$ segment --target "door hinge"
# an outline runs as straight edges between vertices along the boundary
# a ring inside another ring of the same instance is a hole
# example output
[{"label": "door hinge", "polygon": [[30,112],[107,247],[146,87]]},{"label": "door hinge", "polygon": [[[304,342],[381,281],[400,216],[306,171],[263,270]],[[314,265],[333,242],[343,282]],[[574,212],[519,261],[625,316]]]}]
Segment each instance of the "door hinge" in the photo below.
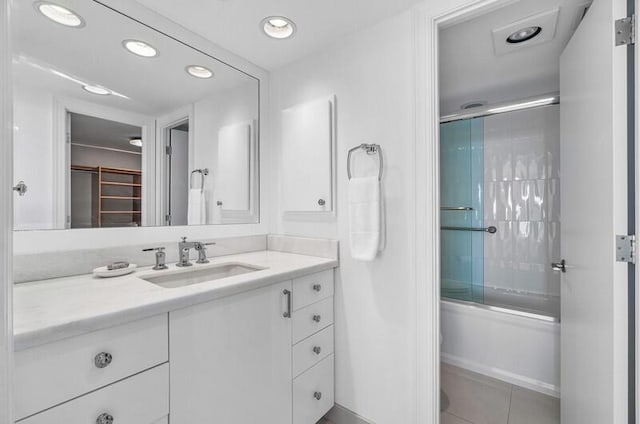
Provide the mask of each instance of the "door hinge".
[{"label": "door hinge", "polygon": [[636,235],[617,235],[616,238],[616,258],[617,262],[635,263],[636,255]]},{"label": "door hinge", "polygon": [[615,45],[617,46],[635,44],[636,37],[635,22],[635,15],[619,19],[615,21]]},{"label": "door hinge", "polygon": [[166,150],[166,155],[172,155],[172,150],[171,146],[166,146],[165,152]]},{"label": "door hinge", "polygon": [[166,214],[165,216],[165,220],[169,225],[171,222],[171,214]]}]

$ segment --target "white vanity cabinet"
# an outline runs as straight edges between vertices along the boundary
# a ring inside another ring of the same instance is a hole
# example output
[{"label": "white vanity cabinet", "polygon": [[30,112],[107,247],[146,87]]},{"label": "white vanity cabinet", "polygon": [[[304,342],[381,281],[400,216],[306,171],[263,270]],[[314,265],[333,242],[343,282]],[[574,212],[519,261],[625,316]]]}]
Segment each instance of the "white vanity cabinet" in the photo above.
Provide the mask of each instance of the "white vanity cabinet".
[{"label": "white vanity cabinet", "polygon": [[170,313],[171,401],[171,424],[212,423],[239,423],[284,424],[291,423],[291,357],[290,352],[291,320],[284,316],[288,309],[292,282],[288,281],[179,310]]},{"label": "white vanity cabinet", "polygon": [[154,424],[169,414],[168,327],[167,313],[157,316],[19,351],[15,355],[14,382],[15,416],[18,421],[25,424],[94,422],[98,424],[108,424],[112,421],[121,424]]},{"label": "white vanity cabinet", "polygon": [[[189,307],[170,313],[171,403],[171,424],[189,424],[202,422],[248,424],[315,424],[333,405],[333,269],[254,290],[237,295]],[[319,322],[313,319],[321,313]]]}]

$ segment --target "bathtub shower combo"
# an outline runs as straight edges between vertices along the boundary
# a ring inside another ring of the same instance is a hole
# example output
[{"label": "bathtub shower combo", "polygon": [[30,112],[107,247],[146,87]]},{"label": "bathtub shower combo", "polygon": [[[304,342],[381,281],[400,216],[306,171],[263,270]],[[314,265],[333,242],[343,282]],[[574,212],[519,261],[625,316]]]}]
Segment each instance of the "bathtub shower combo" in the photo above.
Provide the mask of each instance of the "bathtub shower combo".
[{"label": "bathtub shower combo", "polygon": [[557,396],[559,392],[560,277],[549,265],[553,258],[560,257],[560,149],[559,104],[493,114],[489,107],[475,114],[446,117],[441,120],[441,168],[440,172],[441,212],[441,275],[442,361],[548,394]]},{"label": "bathtub shower combo", "polygon": [[559,166],[559,105],[550,106],[445,122],[441,126],[441,294],[444,299],[464,301],[549,317],[560,318],[560,276],[549,268],[552,258],[559,257],[560,237]]}]

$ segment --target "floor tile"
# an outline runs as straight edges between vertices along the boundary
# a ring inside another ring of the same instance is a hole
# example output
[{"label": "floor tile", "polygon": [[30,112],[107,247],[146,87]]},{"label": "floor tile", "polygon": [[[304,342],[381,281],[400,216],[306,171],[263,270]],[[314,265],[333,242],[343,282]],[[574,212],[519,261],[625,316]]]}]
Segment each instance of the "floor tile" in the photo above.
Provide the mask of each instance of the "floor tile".
[{"label": "floor tile", "polygon": [[453,415],[445,412],[441,414],[441,417],[440,424],[474,424]]},{"label": "floor tile", "polygon": [[455,367],[442,365],[441,370],[441,386],[448,397],[450,404],[445,412],[476,424],[507,424],[508,420],[511,391],[510,384]]},{"label": "floor tile", "polygon": [[508,424],[560,424],[560,403],[559,399],[545,395],[519,387],[514,387],[512,394],[511,405]]}]

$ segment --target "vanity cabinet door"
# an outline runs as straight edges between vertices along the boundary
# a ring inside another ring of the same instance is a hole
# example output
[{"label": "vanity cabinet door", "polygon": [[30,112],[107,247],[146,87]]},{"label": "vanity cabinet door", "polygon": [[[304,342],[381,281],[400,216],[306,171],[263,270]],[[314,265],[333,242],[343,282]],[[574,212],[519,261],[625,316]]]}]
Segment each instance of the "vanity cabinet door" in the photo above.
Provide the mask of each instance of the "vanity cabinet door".
[{"label": "vanity cabinet door", "polygon": [[255,424],[292,424],[292,398],[291,319],[283,315],[289,310],[288,299],[284,291],[291,291],[291,282],[287,281],[170,313],[171,424],[216,423]]}]

